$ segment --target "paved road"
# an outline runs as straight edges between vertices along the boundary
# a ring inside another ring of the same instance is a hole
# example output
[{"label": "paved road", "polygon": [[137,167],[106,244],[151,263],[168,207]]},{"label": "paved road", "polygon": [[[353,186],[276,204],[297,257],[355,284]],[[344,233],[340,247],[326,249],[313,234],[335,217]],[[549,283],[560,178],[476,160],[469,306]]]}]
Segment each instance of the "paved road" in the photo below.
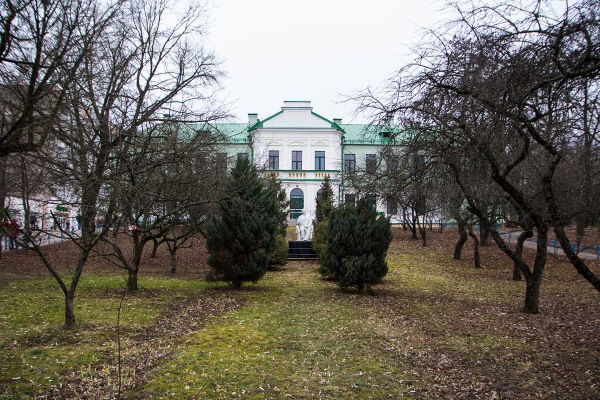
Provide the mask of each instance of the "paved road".
[{"label": "paved road", "polygon": [[[583,259],[600,261],[600,247],[597,245],[591,245],[592,248],[578,253],[579,257]],[[508,242],[512,244],[516,244],[517,239],[521,231],[515,231],[511,232],[501,232],[501,234]],[[566,255],[558,242],[556,245],[556,247],[552,245],[554,241],[549,241],[550,245],[548,247],[548,251],[553,254],[562,255]],[[537,248],[536,237],[526,240],[524,246],[528,248]]]}]

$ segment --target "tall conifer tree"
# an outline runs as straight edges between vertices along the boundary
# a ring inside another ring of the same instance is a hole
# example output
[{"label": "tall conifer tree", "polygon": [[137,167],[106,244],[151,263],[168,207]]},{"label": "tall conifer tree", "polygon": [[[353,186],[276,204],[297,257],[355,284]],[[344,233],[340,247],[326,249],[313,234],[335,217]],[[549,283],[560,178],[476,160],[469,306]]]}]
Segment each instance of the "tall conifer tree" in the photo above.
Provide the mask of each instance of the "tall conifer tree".
[{"label": "tall conifer tree", "polygon": [[333,203],[334,199],[334,195],[332,187],[330,177],[326,176],[321,184],[320,191],[320,195],[317,199],[316,204],[316,213],[314,222],[315,226],[320,222],[324,221],[328,219],[330,214],[334,207]]},{"label": "tall conifer tree", "polygon": [[207,245],[209,253],[208,262],[215,274],[215,278],[229,283],[234,287],[239,288],[245,282],[257,282],[266,272],[275,244],[281,216],[281,211],[273,186],[267,184],[259,175],[255,167],[248,159],[238,158],[235,165],[232,169],[225,190],[224,197],[219,203],[220,215],[209,223],[207,227]]}]

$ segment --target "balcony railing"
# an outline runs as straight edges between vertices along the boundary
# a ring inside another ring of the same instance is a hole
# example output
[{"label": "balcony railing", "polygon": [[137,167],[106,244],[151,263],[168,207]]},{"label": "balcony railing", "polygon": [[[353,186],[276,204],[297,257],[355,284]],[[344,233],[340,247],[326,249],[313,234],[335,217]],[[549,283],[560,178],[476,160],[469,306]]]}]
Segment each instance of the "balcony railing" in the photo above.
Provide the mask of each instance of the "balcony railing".
[{"label": "balcony railing", "polygon": [[278,179],[284,180],[288,179],[293,180],[322,180],[328,177],[333,180],[340,172],[335,170],[318,171],[314,170],[263,170],[262,173],[265,176],[269,176],[274,175]]}]

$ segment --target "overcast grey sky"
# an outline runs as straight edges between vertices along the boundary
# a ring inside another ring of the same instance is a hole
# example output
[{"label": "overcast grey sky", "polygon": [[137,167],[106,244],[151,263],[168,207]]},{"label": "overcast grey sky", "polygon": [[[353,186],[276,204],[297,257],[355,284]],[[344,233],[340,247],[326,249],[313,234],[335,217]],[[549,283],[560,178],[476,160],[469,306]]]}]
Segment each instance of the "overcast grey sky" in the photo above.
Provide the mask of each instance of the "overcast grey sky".
[{"label": "overcast grey sky", "polygon": [[314,111],[329,119],[342,118],[344,123],[365,122],[362,117],[352,118],[352,105],[339,103],[344,97],[370,85],[379,85],[410,58],[408,45],[417,41],[420,29],[429,27],[443,17],[441,10],[443,3],[439,0],[410,1],[406,0],[306,0],[299,1],[280,0],[211,0],[209,47],[225,60],[223,67],[229,77],[224,82],[228,100],[234,102],[233,113],[238,122],[245,121],[248,113],[253,112],[264,118],[280,110],[284,100],[311,100]]}]

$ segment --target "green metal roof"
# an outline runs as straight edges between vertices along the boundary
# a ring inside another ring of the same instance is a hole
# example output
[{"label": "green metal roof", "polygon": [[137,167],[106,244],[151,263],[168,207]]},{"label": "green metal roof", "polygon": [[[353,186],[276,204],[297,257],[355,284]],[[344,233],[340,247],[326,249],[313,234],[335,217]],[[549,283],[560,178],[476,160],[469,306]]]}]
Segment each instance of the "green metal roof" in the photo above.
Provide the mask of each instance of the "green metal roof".
[{"label": "green metal roof", "polygon": [[225,138],[226,143],[248,143],[250,142],[247,123],[218,123],[213,127],[218,133],[222,134]]},{"label": "green metal roof", "polygon": [[342,124],[341,126],[345,133],[344,136],[344,142],[347,144],[387,144],[389,141],[388,137],[382,135],[386,132],[390,132],[393,130],[389,128],[382,128],[377,126],[366,124]]},{"label": "green metal roof", "polygon": [[[330,121],[313,112],[312,114],[319,118],[331,123],[331,128],[342,132],[345,144],[353,144],[360,145],[362,144],[379,145],[388,143],[388,138],[383,136],[382,133],[391,131],[389,129],[383,130],[371,125],[365,124],[338,124]],[[218,123],[213,126],[213,129],[224,136],[225,143],[249,143],[249,131],[263,128],[262,123],[280,114],[279,112],[249,127],[246,123]],[[309,132],[309,128],[305,128]]]}]

